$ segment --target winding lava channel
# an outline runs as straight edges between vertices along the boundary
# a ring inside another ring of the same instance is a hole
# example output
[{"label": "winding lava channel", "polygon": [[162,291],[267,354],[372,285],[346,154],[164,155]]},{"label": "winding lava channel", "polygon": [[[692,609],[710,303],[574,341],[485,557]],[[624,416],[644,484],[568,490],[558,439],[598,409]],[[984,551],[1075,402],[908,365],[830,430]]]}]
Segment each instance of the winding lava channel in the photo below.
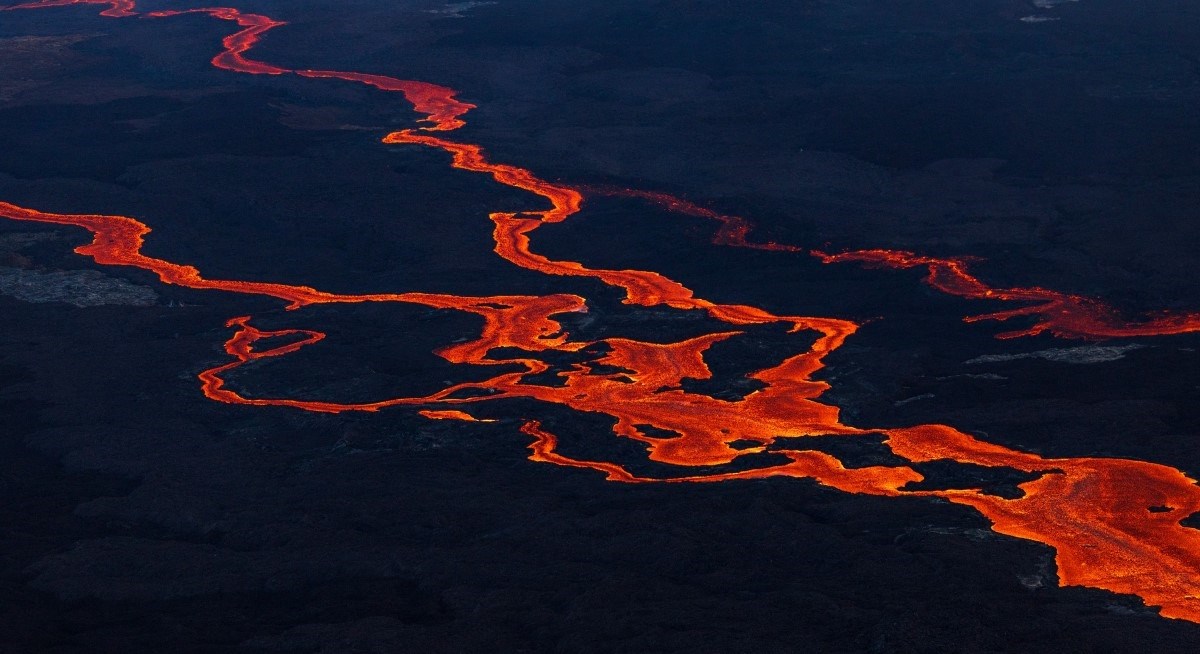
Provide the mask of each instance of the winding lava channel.
[{"label": "winding lava channel", "polygon": [[[855,262],[868,266],[901,269],[925,267],[927,272],[925,283],[943,293],[970,299],[1031,303],[1019,308],[966,317],[963,321],[1004,320],[1019,317],[1034,317],[1036,322],[1027,328],[1000,333],[996,338],[1007,339],[1049,332],[1057,337],[1092,339],[1158,336],[1200,332],[1200,313],[1162,313],[1137,322],[1123,320],[1109,305],[1094,299],[1038,287],[997,289],[969,273],[969,263],[974,257],[932,257],[901,250],[867,249],[831,254],[816,249],[807,252],[827,264]],[[775,252],[806,252],[804,247],[773,242],[758,242],[748,239],[754,225],[743,217],[725,214],[666,193],[602,185],[580,187],[593,194],[637,199],[671,212],[716,221],[719,225],[712,238],[713,244]]]},{"label": "winding lava channel", "polygon": [[[937,497],[973,508],[991,520],[995,531],[1054,547],[1060,584],[1087,586],[1136,595],[1168,617],[1200,622],[1200,532],[1179,522],[1200,509],[1200,486],[1177,469],[1146,462],[1106,458],[1047,458],[984,442],[949,426],[934,424],[892,429],[861,429],[840,423],[838,408],[817,401],[829,385],[813,378],[825,358],[857,330],[858,324],[836,318],[780,316],[752,306],[717,304],[697,297],[684,285],[651,271],[590,269],[577,262],[551,260],[532,251],[530,235],[543,224],[563,221],[580,210],[583,197],[578,190],[542,180],[526,169],[489,162],[480,146],[452,141],[439,135],[464,125],[462,118],[472,108],[447,87],[363,73],[288,69],[246,58],[258,39],[284,22],[226,7],[137,14],[135,0],[44,0],[9,8],[26,9],[81,4],[105,5],[104,16],[161,18],[199,12],[237,25],[212,63],[219,68],[246,73],[340,79],[403,94],[423,117],[421,127],[387,134],[384,143],[426,146],[450,153],[454,168],[490,175],[498,182],[543,197],[550,207],[537,212],[491,213],[496,253],[513,264],[550,275],[590,277],[624,290],[626,304],[704,312],[731,328],[673,344],[613,338],[595,342],[573,341],[554,316],[588,309],[585,299],[576,295],[473,297],[416,293],[355,295],[327,293],[307,286],[207,279],[196,268],[146,256],[140,251],[149,227],[129,216],[54,214],[0,202],[0,215],[18,221],[82,227],[93,234],[93,241],[75,250],[101,264],[130,266],[153,272],[166,284],[278,298],[291,310],[314,304],[402,302],[477,314],[485,320],[480,338],[440,349],[437,354],[453,363],[524,368],[483,381],[455,385],[428,396],[355,403],[249,398],[227,387],[223,375],[249,362],[289,354],[322,341],[323,333],[307,330],[259,331],[246,315],[228,321],[234,333],[224,346],[232,361],[199,374],[205,396],[229,404],[285,406],[317,412],[370,411],[409,404],[429,419],[478,420],[463,409],[474,403],[521,397],[613,417],[615,435],[643,443],[653,461],[684,467],[694,473],[671,478],[639,477],[618,463],[571,458],[557,451],[557,437],[529,419],[519,429],[533,439],[531,460],[603,472],[609,480],[630,483],[699,483],[775,477],[808,478],[844,492],[894,497]],[[712,377],[703,355],[713,344],[740,335],[742,326],[783,323],[794,332],[816,332],[814,345],[750,376],[763,387],[734,402],[683,390],[682,380]],[[909,465],[847,468],[833,456],[803,448],[804,438],[851,438],[882,434],[890,451],[913,464],[942,460],[1022,471],[1035,478],[1018,486],[1024,495],[1010,500],[977,489],[911,490],[908,485],[924,478]],[[1056,316],[1073,305],[1060,303],[1066,295],[1013,290],[1004,299],[1050,303],[1054,308],[1011,315],[1040,315],[1040,327],[1071,337],[1174,333],[1186,330],[1174,322],[1123,327],[1109,315]],[[934,286],[967,297],[994,292],[952,262],[909,255],[856,253],[829,257],[901,267],[927,266]],[[536,355],[550,351],[601,354],[558,373],[563,385],[548,387],[525,380],[553,368]],[[787,461],[770,467],[704,475],[697,471],[769,450]],[[726,223],[728,244],[745,244],[748,223]],[[519,358],[492,358],[498,348],[523,352]],[[261,347],[275,337],[285,337],[285,345]]]}]

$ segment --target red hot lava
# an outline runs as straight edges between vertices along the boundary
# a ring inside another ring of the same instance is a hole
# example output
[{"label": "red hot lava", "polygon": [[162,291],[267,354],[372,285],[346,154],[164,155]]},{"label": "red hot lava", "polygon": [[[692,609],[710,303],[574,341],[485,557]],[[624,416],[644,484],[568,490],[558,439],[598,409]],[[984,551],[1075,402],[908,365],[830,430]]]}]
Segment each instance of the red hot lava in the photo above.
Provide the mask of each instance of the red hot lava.
[{"label": "red hot lava", "polygon": [[[837,407],[819,401],[828,384],[814,379],[827,356],[857,331],[857,324],[837,318],[782,316],[751,306],[720,304],[699,298],[684,285],[652,271],[591,269],[578,262],[553,260],[533,252],[531,236],[542,224],[564,221],[579,211],[583,196],[577,190],[544,181],[524,168],[490,162],[481,147],[432,135],[457,129],[472,106],[456,99],[452,88],[362,73],[295,71],[244,57],[265,33],[285,23],[228,7],[149,13],[155,19],[195,12],[236,23],[241,29],[225,39],[213,65],[238,72],[340,79],[402,94],[424,118],[423,131],[403,130],[385,136],[384,143],[421,145],[449,152],[454,168],[490,175],[498,182],[545,198],[548,208],[533,213],[491,213],[496,253],[515,265],[551,275],[590,277],[624,290],[628,304],[704,312],[731,328],[680,342],[660,343],[614,338],[593,342],[573,340],[554,316],[587,310],[584,298],[569,294],[475,298],[421,293],[337,295],[301,285],[206,279],[197,268],[150,257],[140,251],[149,227],[129,216],[55,214],[0,202],[0,215],[12,220],[74,226],[90,231],[94,240],[76,251],[104,265],[132,266],[155,273],[165,284],[277,298],[293,310],[312,304],[404,302],[480,315],[485,324],[478,339],[440,349],[437,354],[456,364],[521,368],[483,381],[455,385],[428,396],[359,403],[247,397],[228,387],[223,375],[247,362],[290,354],[319,343],[325,334],[310,330],[259,331],[245,315],[228,321],[234,333],[224,346],[232,361],[199,374],[203,390],[210,399],[231,404],[286,406],[315,412],[371,411],[408,404],[430,419],[478,420],[461,408],[520,396],[581,411],[603,413],[615,418],[614,435],[643,443],[651,459],[685,469],[678,477],[650,478],[635,475],[619,463],[576,459],[558,452],[558,439],[534,420],[526,420],[520,431],[533,438],[531,460],[599,471],[613,481],[632,483],[704,483],[783,476],[808,478],[845,492],[894,497],[908,495],[938,497],[973,508],[990,519],[998,532],[1047,544],[1056,550],[1060,582],[1138,595],[1169,617],[1200,622],[1200,531],[1182,526],[1180,521],[1200,509],[1200,487],[1180,471],[1154,463],[1108,458],[1046,458],[984,442],[951,427],[937,424],[891,429],[864,429],[842,424]],[[1036,302],[1032,308],[983,317],[1037,316],[1042,321],[1028,332],[1047,330],[1066,336],[1146,335],[1196,330],[1194,318],[1126,326],[1079,298],[1038,289],[992,289],[968,274],[961,262],[879,251],[822,256],[831,261],[867,261],[897,267],[928,266],[932,286],[956,295]],[[804,448],[810,438],[858,438],[882,433],[891,452],[913,464],[942,460],[1020,470],[1035,476],[1015,499],[1000,498],[977,488],[914,491],[909,485],[924,477],[909,465],[847,469],[836,457]],[[740,336],[739,327],[774,323],[817,334],[815,344],[751,375],[763,387],[736,401],[686,391],[683,381],[712,377],[704,355],[713,344]],[[673,210],[722,221],[718,241],[747,247],[748,223],[657,194],[636,194]],[[581,352],[593,346],[605,353],[559,372],[563,385],[542,387],[529,378],[554,369],[537,355],[548,351]],[[704,469],[768,450],[784,455],[786,463],[736,472],[703,474]],[[105,17],[137,16],[134,0],[44,0],[14,8],[40,8],[76,4],[106,4]],[[492,358],[493,351],[522,351],[517,358]],[[795,247],[767,244],[762,249],[793,251]],[[457,393],[465,389],[487,390],[487,395]]]}]

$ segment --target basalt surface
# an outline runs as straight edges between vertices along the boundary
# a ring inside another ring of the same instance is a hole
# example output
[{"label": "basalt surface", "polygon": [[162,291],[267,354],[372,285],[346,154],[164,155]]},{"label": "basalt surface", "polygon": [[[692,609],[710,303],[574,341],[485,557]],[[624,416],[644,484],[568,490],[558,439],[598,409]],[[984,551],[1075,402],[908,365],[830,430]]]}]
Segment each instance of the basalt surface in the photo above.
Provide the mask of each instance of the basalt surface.
[{"label": "basalt surface", "polygon": [[[70,651],[497,651],[1181,651],[1200,635],[1200,534],[1189,521],[1200,505],[1195,304],[1192,201],[1195,77],[1173,64],[1197,16],[1140,15],[1160,49],[1086,67],[1086,88],[1059,90],[1057,120],[1109,126],[1096,141],[1030,130],[964,135],[984,95],[941,107],[959,141],[917,129],[938,73],[968,69],[1030,90],[1001,106],[1033,113],[1032,95],[1095,48],[1134,43],[1109,30],[1126,15],[1116,2],[1066,8],[999,3],[951,13],[942,4],[885,11],[908,30],[886,32],[865,5],[779,7],[736,18],[712,2],[562,7],[540,3],[281,5],[187,9],[153,3],[45,0],[4,11],[3,43],[42,51],[8,101],[0,200],[9,269],[23,291],[9,293],[3,361],[11,553],[5,557],[5,627],[17,647]],[[892,131],[845,122],[870,92],[900,97]],[[1135,114],[1172,140],[1159,149],[1120,149]],[[724,60],[686,46],[697,39],[758,44]],[[1071,20],[1103,41],[1099,46],[1041,33]],[[1044,142],[1074,147],[1075,167]],[[92,84],[114,92],[80,96]]]}]

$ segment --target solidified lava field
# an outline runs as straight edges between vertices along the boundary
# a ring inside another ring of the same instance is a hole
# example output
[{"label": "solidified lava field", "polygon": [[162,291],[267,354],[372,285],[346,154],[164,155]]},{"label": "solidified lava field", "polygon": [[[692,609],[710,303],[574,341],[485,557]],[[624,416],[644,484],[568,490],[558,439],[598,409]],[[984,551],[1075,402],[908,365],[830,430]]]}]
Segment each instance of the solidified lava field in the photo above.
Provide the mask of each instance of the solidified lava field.
[{"label": "solidified lava field", "polygon": [[0,11],[0,219],[0,302],[8,318],[0,356],[7,505],[1,627],[12,651],[873,651],[878,652],[1185,651],[1200,641],[1200,495],[1197,226],[1200,71],[1189,48],[1200,27],[1198,11],[1103,2],[902,5],[782,3],[740,10],[721,3],[279,3],[193,8],[133,0],[39,0]]}]

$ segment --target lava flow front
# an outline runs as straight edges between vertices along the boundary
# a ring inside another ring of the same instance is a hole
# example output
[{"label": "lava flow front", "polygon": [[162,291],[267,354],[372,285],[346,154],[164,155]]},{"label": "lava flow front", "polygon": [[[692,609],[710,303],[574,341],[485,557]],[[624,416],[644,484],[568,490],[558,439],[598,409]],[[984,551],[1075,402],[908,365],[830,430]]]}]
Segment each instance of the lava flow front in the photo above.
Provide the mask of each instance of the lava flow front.
[{"label": "lava flow front", "polygon": [[[615,420],[613,435],[641,443],[652,461],[681,467],[681,475],[664,478],[639,477],[619,462],[581,460],[559,453],[557,437],[530,418],[519,429],[533,439],[531,460],[602,472],[610,480],[629,483],[704,483],[783,476],[809,478],[834,489],[867,495],[937,497],[975,509],[992,521],[995,531],[1049,545],[1056,550],[1060,583],[1137,594],[1165,616],[1200,622],[1200,531],[1182,526],[1180,521],[1200,509],[1200,487],[1179,470],[1151,463],[1109,458],[1047,458],[991,444],[945,425],[868,429],[842,424],[837,407],[819,401],[829,385],[814,378],[825,358],[858,330],[856,323],[836,318],[777,315],[757,307],[705,301],[682,284],[653,271],[592,269],[578,262],[554,260],[534,252],[531,235],[542,225],[564,221],[579,211],[585,196],[579,190],[545,181],[527,169],[490,162],[480,146],[442,137],[464,124],[462,118],[472,108],[447,87],[363,73],[290,69],[246,58],[261,37],[284,22],[228,7],[144,13],[151,19],[198,13],[237,24],[239,30],[225,38],[213,65],[236,72],[338,79],[401,94],[424,116],[422,128],[401,130],[384,136],[383,143],[429,147],[451,154],[454,168],[492,176],[499,183],[543,197],[548,207],[538,212],[491,213],[496,253],[514,265],[549,275],[592,278],[625,291],[626,304],[704,313],[728,328],[680,342],[660,343],[628,339],[574,340],[555,316],[588,310],[585,298],[575,295],[470,297],[412,292],[389,294],[335,294],[300,285],[207,279],[196,268],[149,257],[140,251],[150,228],[135,218],[109,215],[66,215],[0,203],[0,215],[13,220],[80,227],[92,233],[93,241],[76,250],[102,264],[135,267],[155,273],[165,283],[192,288],[272,297],[295,309],[314,304],[401,302],[477,314],[485,323],[479,338],[440,349],[436,354],[455,364],[501,367],[507,371],[484,381],[458,384],[428,396],[384,399],[363,403],[249,397],[228,387],[225,374],[250,361],[287,355],[318,344],[325,335],[311,330],[260,331],[246,315],[228,321],[234,333],[224,346],[232,361],[199,374],[204,394],[228,404],[284,406],[316,412],[372,411],[407,404],[429,419],[477,420],[464,409],[509,398],[528,398],[577,411],[605,414]],[[1062,335],[1095,337],[1176,333],[1200,328],[1194,316],[1126,326],[1091,301],[1039,289],[994,290],[968,274],[962,262],[881,252],[825,256],[828,261],[857,260],[898,267],[927,266],[933,286],[957,295],[1036,303],[1030,307],[984,317],[1038,316],[1040,323],[1015,335],[1046,330]],[[924,477],[909,465],[846,468],[836,457],[804,448],[812,438],[860,438],[881,434],[892,453],[913,464],[946,460],[990,468],[1014,469],[1030,475],[1019,498],[1002,498],[979,489],[913,490]],[[683,381],[711,378],[704,354],[716,343],[739,337],[749,326],[771,324],[817,335],[812,345],[750,375],[762,388],[734,401],[686,390]],[[671,209],[722,221],[721,243],[746,246],[749,224],[666,196],[644,193],[639,196]],[[45,0],[13,8],[41,8],[75,4],[105,4],[104,16],[138,16],[133,0]],[[539,355],[567,351],[585,359],[557,373],[560,385],[540,385],[533,377],[556,369]],[[706,469],[770,451],[785,461],[767,467],[703,474]],[[765,243],[761,249],[795,251],[795,247]],[[285,344],[256,349],[275,337]],[[492,353],[519,351],[506,359]]]}]

